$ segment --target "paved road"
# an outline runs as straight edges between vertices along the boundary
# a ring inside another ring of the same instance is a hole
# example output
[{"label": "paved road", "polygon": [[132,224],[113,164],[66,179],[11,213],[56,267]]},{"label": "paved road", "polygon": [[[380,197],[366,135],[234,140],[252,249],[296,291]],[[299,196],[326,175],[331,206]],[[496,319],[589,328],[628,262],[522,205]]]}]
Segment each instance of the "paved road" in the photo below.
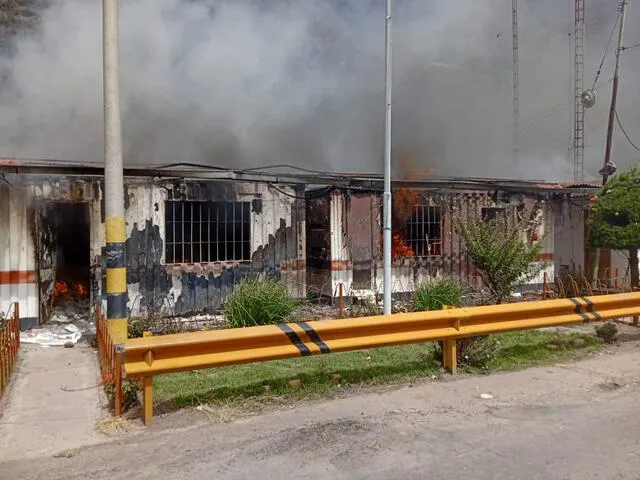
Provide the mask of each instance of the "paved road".
[{"label": "paved road", "polygon": [[[138,428],[113,442],[75,450],[70,458],[44,458],[0,464],[1,478],[40,479],[214,479],[450,479],[544,479],[640,479],[640,349],[630,344],[612,355],[598,356],[577,364],[533,369],[521,372],[427,383],[364,394],[241,418],[229,423],[219,423],[196,411],[159,417],[150,429]],[[484,392],[494,398],[480,398]]]}]

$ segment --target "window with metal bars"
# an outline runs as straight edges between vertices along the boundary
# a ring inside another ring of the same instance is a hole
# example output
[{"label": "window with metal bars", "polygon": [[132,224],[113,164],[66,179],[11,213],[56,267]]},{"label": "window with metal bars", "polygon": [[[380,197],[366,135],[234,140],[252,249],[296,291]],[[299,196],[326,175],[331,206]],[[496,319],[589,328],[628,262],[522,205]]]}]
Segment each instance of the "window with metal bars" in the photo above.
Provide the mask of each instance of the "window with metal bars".
[{"label": "window with metal bars", "polygon": [[442,252],[442,224],[441,207],[428,205],[417,205],[412,208],[411,216],[407,220],[405,225],[403,241],[409,246],[414,256],[440,256]]},{"label": "window with metal bars", "polygon": [[166,201],[165,208],[165,230],[166,234],[165,251],[166,263],[191,263],[237,261],[250,261],[250,202],[170,201]]}]

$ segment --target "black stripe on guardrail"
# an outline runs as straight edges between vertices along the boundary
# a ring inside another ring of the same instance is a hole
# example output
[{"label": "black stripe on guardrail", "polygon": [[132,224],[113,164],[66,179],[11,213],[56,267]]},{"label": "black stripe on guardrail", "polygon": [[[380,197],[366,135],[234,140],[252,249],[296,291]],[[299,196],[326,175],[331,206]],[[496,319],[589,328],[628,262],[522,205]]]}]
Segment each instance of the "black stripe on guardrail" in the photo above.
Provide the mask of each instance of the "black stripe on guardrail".
[{"label": "black stripe on guardrail", "polygon": [[299,322],[299,324],[308,336],[313,343],[319,347],[322,354],[326,354],[331,353],[330,349],[320,338],[318,334],[310,325],[305,322]]},{"label": "black stripe on guardrail", "polygon": [[596,321],[602,320],[602,319],[601,315],[594,310],[594,305],[592,301],[586,297],[579,297],[586,303],[587,307],[587,313],[591,313]]},{"label": "black stripe on guardrail", "polygon": [[287,336],[294,346],[298,348],[302,356],[307,356],[311,355],[309,348],[302,342],[300,338],[295,331],[285,324],[279,324],[278,326]]},{"label": "black stripe on guardrail", "polygon": [[579,302],[579,300],[575,298],[569,298],[570,301],[576,305],[574,312],[582,318],[584,322],[588,322],[591,320],[588,315],[582,312],[583,306],[583,304]]}]

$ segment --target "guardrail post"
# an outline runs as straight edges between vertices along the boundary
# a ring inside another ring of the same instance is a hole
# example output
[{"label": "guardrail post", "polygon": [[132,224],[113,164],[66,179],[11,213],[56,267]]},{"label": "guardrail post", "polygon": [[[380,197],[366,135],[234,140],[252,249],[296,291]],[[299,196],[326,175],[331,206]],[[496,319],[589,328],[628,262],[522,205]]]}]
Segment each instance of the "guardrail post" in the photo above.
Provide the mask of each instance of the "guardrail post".
[{"label": "guardrail post", "polygon": [[443,365],[446,370],[454,376],[457,372],[457,343],[456,338],[444,340],[443,345]]},{"label": "guardrail post", "polygon": [[153,414],[153,376],[145,376],[143,379],[143,399],[144,421],[145,426],[149,426],[152,422]]}]

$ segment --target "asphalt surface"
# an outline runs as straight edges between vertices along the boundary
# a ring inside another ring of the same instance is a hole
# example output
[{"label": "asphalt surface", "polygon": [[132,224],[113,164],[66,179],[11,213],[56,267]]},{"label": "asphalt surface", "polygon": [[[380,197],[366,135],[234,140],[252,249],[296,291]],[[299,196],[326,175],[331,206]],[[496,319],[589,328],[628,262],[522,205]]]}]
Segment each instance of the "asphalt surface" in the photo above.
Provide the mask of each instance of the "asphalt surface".
[{"label": "asphalt surface", "polygon": [[640,479],[640,348],[631,344],[611,352],[578,363],[532,369],[520,372],[428,382],[349,396],[320,403],[302,405],[234,419],[223,424],[215,414],[195,410],[159,416],[152,427],[135,426],[131,431],[103,444],[80,448],[60,455],[0,463],[0,478],[15,479],[207,479],[478,479],[482,480],[521,479]]}]

